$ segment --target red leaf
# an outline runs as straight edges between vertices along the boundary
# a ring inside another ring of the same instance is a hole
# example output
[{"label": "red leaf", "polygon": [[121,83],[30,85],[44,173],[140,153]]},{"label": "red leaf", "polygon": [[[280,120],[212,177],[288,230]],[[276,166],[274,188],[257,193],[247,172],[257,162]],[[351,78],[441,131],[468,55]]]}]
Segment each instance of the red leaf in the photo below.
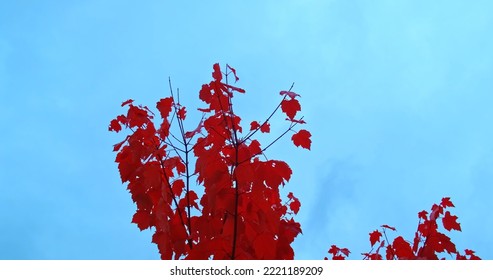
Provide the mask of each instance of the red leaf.
[{"label": "red leaf", "polygon": [[157,231],[153,234],[152,238],[152,242],[158,245],[159,252],[160,254],[162,259],[170,259],[172,258],[173,252],[171,242],[170,233],[168,232],[159,232]]},{"label": "red leaf", "polygon": [[260,125],[257,121],[253,121],[251,122],[251,126],[250,130],[255,130],[259,128],[260,126]]},{"label": "red leaf", "polygon": [[340,252],[346,256],[349,256],[350,252],[347,248],[342,248],[341,247]]},{"label": "red leaf", "polygon": [[334,255],[338,254],[338,253],[340,249],[335,245],[331,245],[330,249],[328,251],[329,254],[333,254]]},{"label": "red leaf", "polygon": [[427,220],[427,216],[428,212],[424,210],[420,212],[419,211],[418,216],[419,218],[425,220]]},{"label": "red leaf", "polygon": [[295,99],[295,97],[300,96],[300,95],[290,91],[282,91],[281,90],[280,95],[286,95],[290,97],[291,99]]},{"label": "red leaf", "polygon": [[128,100],[122,103],[121,106],[122,107],[123,107],[128,104],[130,104],[135,100],[129,99]]},{"label": "red leaf", "polygon": [[188,206],[187,203],[190,202],[190,205],[198,210],[199,209],[198,205],[196,201],[198,198],[197,194],[192,190],[189,190],[187,194],[186,194],[184,198],[180,199],[179,203],[179,207],[183,209],[187,206]]},{"label": "red leaf", "polygon": [[118,119],[113,119],[110,123],[108,130],[110,131],[114,131],[117,132],[121,131],[122,128],[120,124],[117,120]]},{"label": "red leaf", "polygon": [[132,223],[138,224],[137,225],[141,231],[150,227],[150,220],[151,222],[150,214],[149,212],[142,210],[137,210],[132,219]]},{"label": "red leaf", "polygon": [[296,123],[300,124],[304,124],[306,123],[305,121],[301,119],[299,120],[286,118],[285,120],[286,120]]},{"label": "red leaf", "polygon": [[437,228],[437,225],[435,220],[425,220],[425,221],[419,224],[418,227],[418,232],[422,234],[422,235],[426,237],[427,236],[434,232],[436,232]]},{"label": "red leaf", "polygon": [[370,236],[370,241],[372,248],[375,243],[380,241],[380,237],[383,235],[377,230],[376,230],[369,234]]},{"label": "red leaf", "polygon": [[295,118],[297,112],[301,110],[301,106],[299,102],[295,99],[291,99],[291,100],[286,99],[281,102],[281,108],[282,110],[287,116],[290,120],[294,119],[294,116]]},{"label": "red leaf", "polygon": [[438,233],[428,238],[428,242],[433,248],[436,252],[441,252],[448,251],[446,252],[450,254],[453,253],[457,253],[456,247],[449,237],[442,233]]},{"label": "red leaf", "polygon": [[115,161],[118,162],[118,167],[120,175],[122,182],[125,182],[129,180],[134,174],[136,169],[138,169],[141,164],[140,159],[136,157],[134,152],[127,146],[125,146],[117,155]]},{"label": "red leaf", "polygon": [[181,107],[178,111],[177,114],[178,118],[181,118],[179,119],[184,120],[186,116],[186,109],[185,107]]},{"label": "red leaf", "polygon": [[166,97],[168,98],[164,98],[159,101],[156,106],[160,113],[162,118],[165,119],[167,119],[172,109],[173,99],[172,97]]},{"label": "red leaf", "polygon": [[207,113],[208,113],[212,111],[212,110],[208,108],[207,109],[201,108],[196,109],[202,112]]},{"label": "red leaf", "polygon": [[289,181],[290,177],[291,177],[292,171],[288,164],[282,161],[276,160],[270,160],[265,163],[264,167],[265,183],[266,185],[272,188],[276,188],[277,187],[285,182]]},{"label": "red leaf", "polygon": [[261,128],[260,126],[260,131],[263,133],[269,133],[270,131],[270,124],[266,122],[267,123],[262,124]]},{"label": "red leaf", "polygon": [[475,251],[469,249],[465,249],[465,254],[467,255],[471,255],[475,254]]},{"label": "red leaf", "polygon": [[394,241],[392,245],[395,250],[395,253],[398,258],[399,259],[403,260],[407,260],[414,259],[415,257],[410,245],[407,241],[404,240],[402,236],[398,236]]},{"label": "red leaf", "polygon": [[186,167],[185,165],[178,156],[174,156],[167,159],[163,162],[164,167],[170,171],[174,168],[176,168],[178,174],[181,174],[185,172],[186,171]]},{"label": "red leaf", "polygon": [[169,134],[170,123],[165,119],[161,124],[160,128],[158,129],[158,133],[161,139],[163,140],[167,138]]},{"label": "red leaf", "polygon": [[330,249],[329,248],[328,253],[333,255],[332,260],[344,260],[348,255],[349,257],[350,251],[346,248],[340,248],[335,245],[332,245]]},{"label": "red leaf", "polygon": [[381,227],[389,229],[393,231],[396,231],[396,228],[394,227],[389,226],[385,224],[383,225],[381,225]]},{"label": "red leaf", "polygon": [[139,106],[139,107],[131,105],[130,106],[130,107],[127,114],[128,124],[131,127],[140,127],[144,125],[149,123],[151,118],[147,113],[147,111],[143,109]]},{"label": "red leaf", "polygon": [[392,247],[393,246],[389,244],[386,249],[386,259],[389,260],[394,259],[394,251]]},{"label": "red leaf", "polygon": [[249,147],[249,150],[252,156],[255,155],[260,154],[262,150],[261,149],[260,142],[257,140],[253,140],[248,147]]},{"label": "red leaf", "polygon": [[288,195],[288,198],[292,199],[292,201],[289,206],[290,206],[291,211],[295,212],[293,213],[296,214],[299,212],[299,211],[301,204],[298,199],[299,198],[294,197],[294,196],[291,191]]},{"label": "red leaf", "polygon": [[455,207],[453,203],[450,201],[450,197],[444,197],[443,199],[442,197],[441,204],[440,204],[443,208],[450,207]]},{"label": "red leaf", "polygon": [[306,130],[300,130],[300,131],[292,136],[292,140],[296,147],[300,146],[306,149],[310,150],[311,144],[311,139],[310,141],[311,133]]},{"label": "red leaf", "polygon": [[212,76],[215,81],[221,81],[222,77],[222,75],[219,64],[217,63],[213,65],[213,72]]},{"label": "red leaf", "polygon": [[430,216],[430,220],[436,221],[435,220],[441,215],[439,214],[443,214],[443,207],[436,204],[435,203],[432,207]]},{"label": "red leaf", "polygon": [[[206,103],[210,105],[211,101],[213,95],[211,89],[211,87],[207,84],[203,84],[200,91],[199,92],[199,98]],[[201,111],[206,111],[208,112],[212,110],[209,108],[207,109],[198,109]]]},{"label": "red leaf", "polygon": [[181,179],[174,181],[172,185],[172,190],[174,195],[177,196],[181,196],[181,194],[185,186],[184,181]]},{"label": "red leaf", "polygon": [[446,230],[450,231],[453,229],[459,231],[461,231],[460,223],[456,223],[458,222],[456,221],[458,217],[454,215],[451,215],[449,211],[446,211],[446,212],[442,220],[443,225]]},{"label": "red leaf", "polygon": [[236,87],[231,85],[221,83],[222,88],[223,86],[224,91],[229,91],[226,89],[232,89],[230,90],[236,91],[240,93],[245,93],[245,90],[241,88]]},{"label": "red leaf", "polygon": [[236,83],[239,79],[236,73],[236,72],[235,68],[234,68],[227,64],[226,66],[231,70],[234,75],[235,79],[235,81]]}]

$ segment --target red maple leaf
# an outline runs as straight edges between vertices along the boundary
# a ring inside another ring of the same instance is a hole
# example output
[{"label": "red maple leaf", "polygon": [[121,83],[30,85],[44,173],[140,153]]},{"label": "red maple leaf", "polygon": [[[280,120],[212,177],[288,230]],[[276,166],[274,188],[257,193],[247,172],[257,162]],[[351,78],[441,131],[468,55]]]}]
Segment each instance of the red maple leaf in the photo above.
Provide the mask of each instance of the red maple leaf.
[{"label": "red maple leaf", "polygon": [[151,218],[149,212],[144,210],[137,210],[132,219],[132,223],[138,224],[137,225],[141,231],[150,227]]},{"label": "red maple leaf", "polygon": [[120,124],[117,120],[118,119],[113,119],[110,123],[109,127],[109,131],[113,131],[117,132],[121,131],[122,128]]},{"label": "red maple leaf", "polygon": [[346,257],[349,256],[350,252],[347,248],[340,248],[335,245],[331,245],[331,247],[328,251],[328,253],[333,255],[332,260],[345,260]]},{"label": "red maple leaf", "polygon": [[381,232],[377,230],[374,230],[373,232],[369,234],[370,236],[370,241],[372,248],[375,243],[380,241],[380,237],[382,236]]},{"label": "red maple leaf", "polygon": [[287,116],[290,120],[294,119],[294,116],[295,118],[297,112],[301,110],[301,106],[297,99],[286,99],[281,102],[281,108],[282,110]]},{"label": "red maple leaf", "polygon": [[399,258],[397,259],[406,260],[410,260],[415,258],[415,256],[411,247],[409,243],[407,241],[406,242],[402,236],[398,236],[394,241],[392,245],[395,251],[395,255]]},{"label": "red maple leaf", "polygon": [[259,128],[260,126],[260,124],[256,121],[252,121],[251,124],[250,130],[255,130]]},{"label": "red maple leaf", "polygon": [[293,214],[297,214],[299,211],[301,204],[298,199],[295,200],[290,203],[290,209],[295,213]]},{"label": "red maple leaf", "polygon": [[418,216],[419,218],[424,220],[428,220],[427,219],[428,212],[424,210],[420,212],[419,211]]},{"label": "red maple leaf", "polygon": [[265,123],[264,122],[260,128],[260,131],[263,133],[269,133],[270,131],[270,124],[266,122]]},{"label": "red maple leaf", "polygon": [[140,106],[135,106],[131,104],[127,114],[128,124],[131,127],[140,127],[144,125],[149,123],[151,117],[149,116],[147,111]]},{"label": "red maple leaf", "polygon": [[125,101],[121,104],[121,107],[125,107],[123,106],[130,104],[135,100],[129,99]]},{"label": "red maple leaf", "polygon": [[127,125],[128,124],[128,120],[126,116],[124,115],[120,115],[111,121],[108,129],[109,131],[113,131],[118,132],[122,130],[121,124]]},{"label": "red maple leaf", "polygon": [[396,228],[394,227],[389,226],[385,224],[383,225],[381,225],[381,227],[389,229],[393,231],[396,231]]},{"label": "red maple leaf", "polygon": [[295,145],[296,146],[300,146],[306,149],[310,150],[311,144],[311,139],[310,141],[311,133],[306,130],[302,129],[304,130],[301,130],[297,133],[292,136],[292,140]]},{"label": "red maple leaf", "polygon": [[212,76],[215,81],[221,81],[222,77],[222,75],[219,64],[217,63],[216,62],[213,66],[213,71]]},{"label": "red maple leaf", "polygon": [[467,255],[471,255],[475,254],[475,251],[469,249],[465,249],[465,254]]},{"label": "red maple leaf", "polygon": [[449,211],[446,211],[444,217],[442,218],[442,222],[445,229],[449,231],[450,231],[453,229],[459,231],[461,231],[460,223],[457,223],[457,219],[458,217],[454,215],[451,215]]},{"label": "red maple leaf", "polygon": [[182,192],[185,187],[185,184],[183,180],[181,179],[174,181],[172,185],[172,190],[174,195],[180,197]]},{"label": "red maple leaf", "polygon": [[350,252],[351,251],[346,248],[342,248],[341,247],[340,252],[346,256],[349,256]]},{"label": "red maple leaf", "polygon": [[161,99],[158,103],[157,101],[157,106],[156,106],[160,113],[162,118],[164,119],[168,119],[167,118],[172,109],[173,99],[170,97],[169,97]]},{"label": "red maple leaf", "polygon": [[446,251],[450,254],[453,253],[457,253],[456,247],[449,237],[442,233],[437,233],[433,235],[428,237],[427,244],[431,246],[435,252],[439,252],[440,253]]},{"label": "red maple leaf", "polygon": [[441,204],[440,204],[443,208],[450,207],[455,207],[453,203],[450,201],[450,197],[444,197],[443,199],[442,197]]},{"label": "red maple leaf", "polygon": [[295,197],[292,192],[290,192],[288,193],[288,197],[291,201],[292,200],[289,206],[290,206],[291,211],[295,212],[293,213],[296,214],[299,212],[299,211],[301,204],[298,199],[298,198]]},{"label": "red maple leaf", "polygon": [[281,90],[280,95],[285,95],[290,97],[290,99],[294,99],[298,96],[300,96],[300,95],[294,92],[288,91],[282,91]]},{"label": "red maple leaf", "polygon": [[421,235],[426,236],[427,236],[437,231],[437,225],[435,220],[425,220],[425,221],[419,224],[418,227],[418,231]]}]

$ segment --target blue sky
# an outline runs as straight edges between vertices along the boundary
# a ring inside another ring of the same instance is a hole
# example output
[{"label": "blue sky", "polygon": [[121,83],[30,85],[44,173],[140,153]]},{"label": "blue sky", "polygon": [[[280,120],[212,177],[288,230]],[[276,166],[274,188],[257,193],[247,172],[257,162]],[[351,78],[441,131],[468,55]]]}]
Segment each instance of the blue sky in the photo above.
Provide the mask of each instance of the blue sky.
[{"label": "blue sky", "polygon": [[[294,90],[301,95],[302,110],[313,140],[312,151],[295,149],[287,137],[267,152],[270,157],[287,161],[295,174],[285,190],[296,193],[303,205],[297,218],[305,232],[293,244],[297,259],[322,259],[332,244],[350,248],[354,259],[369,250],[368,233],[384,223],[397,227],[399,233],[410,240],[417,224],[417,213],[446,196],[452,197],[463,231],[449,234],[460,249],[470,248],[486,259],[493,259],[493,218],[490,214],[493,179],[493,109],[493,55],[492,51],[493,7],[491,1],[310,1],[205,1],[173,3],[164,1],[31,1],[3,1],[0,5],[0,120],[3,126],[0,147],[0,259],[155,259],[160,257],[148,231],[141,232],[130,221],[135,208],[119,177],[111,146],[124,137],[107,131],[109,120],[123,112],[120,103],[129,98],[151,107],[160,98],[168,95],[168,75],[180,90],[182,101],[191,111],[199,105],[197,96],[201,85],[209,81],[213,63],[228,63],[236,68],[247,94],[236,99],[237,112],[247,121],[268,115],[279,101],[279,93],[295,82]],[[286,129],[283,120],[272,123],[273,136]],[[196,123],[190,113],[190,129]]]}]

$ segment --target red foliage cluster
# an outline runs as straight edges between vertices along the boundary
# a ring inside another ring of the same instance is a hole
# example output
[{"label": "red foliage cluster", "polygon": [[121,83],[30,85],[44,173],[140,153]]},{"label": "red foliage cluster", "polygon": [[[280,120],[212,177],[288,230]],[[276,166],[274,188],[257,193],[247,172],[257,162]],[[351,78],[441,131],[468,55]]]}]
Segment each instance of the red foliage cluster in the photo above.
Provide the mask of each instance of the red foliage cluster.
[{"label": "red foliage cluster", "polygon": [[[121,104],[128,107],[127,114],[118,116],[110,122],[109,131],[120,132],[124,126],[133,132],[121,142],[113,146],[122,182],[128,182],[128,189],[137,208],[132,220],[141,230],[155,228],[152,241],[157,244],[162,259],[294,259],[294,253],[291,244],[301,231],[300,225],[291,217],[298,212],[301,204],[291,191],[283,203],[279,190],[291,177],[292,172],[287,163],[277,160],[259,158],[280,136],[263,148],[260,142],[252,137],[258,132],[270,133],[270,119],[280,106],[290,124],[283,135],[292,130],[294,126],[305,123],[302,118],[294,119],[301,108],[296,92],[280,91],[283,98],[272,114],[264,122],[252,121],[248,132],[242,137],[241,118],[234,113],[232,100],[234,92],[245,93],[243,89],[227,84],[227,77],[232,73],[237,82],[236,70],[228,65],[229,72],[222,73],[219,64],[214,64],[211,82],[202,86],[198,96],[207,106],[198,110],[204,114],[196,129],[186,132],[183,121],[186,117],[186,108],[176,101],[171,91],[171,96],[160,100],[156,106],[162,121],[157,127],[153,121],[155,114],[144,106],[135,106],[131,99]],[[306,129],[293,133],[292,140],[295,145],[310,149],[312,136]],[[171,128],[173,121],[177,122],[179,134],[173,135]],[[222,82],[225,74],[226,82]]]},{"label": "red foliage cluster", "polygon": [[[289,90],[280,92],[282,99],[271,115],[261,122],[252,121],[248,132],[242,137],[241,118],[234,113],[232,100],[234,93],[246,93],[243,89],[228,84],[228,75],[234,74],[235,81],[239,80],[235,69],[227,65],[227,72],[223,74],[218,64],[214,64],[211,82],[202,86],[198,96],[208,106],[198,109],[203,115],[195,129],[186,132],[184,125],[187,111],[175,98],[171,90],[171,96],[160,100],[156,105],[161,121],[157,127],[153,122],[155,114],[145,106],[135,106],[131,98],[121,104],[128,107],[127,115],[119,115],[110,122],[109,130],[119,132],[125,127],[133,132],[121,142],[113,145],[122,182],[128,184],[128,189],[137,208],[132,220],[141,230],[154,228],[152,242],[157,244],[162,259],[294,259],[294,253],[291,244],[301,231],[300,224],[293,219],[300,209],[301,202],[290,191],[285,200],[281,199],[280,188],[291,179],[292,172],[288,164],[279,160],[267,159],[263,152],[297,125],[305,124],[303,118],[295,118],[301,109],[297,94]],[[371,251],[363,254],[366,260],[383,260],[381,251],[385,250],[385,259],[438,259],[438,253],[455,254],[455,259],[479,259],[472,250],[466,250],[464,255],[460,254],[448,236],[438,231],[437,220],[441,220],[445,231],[461,230],[457,217],[444,209],[454,206],[449,198],[443,198],[439,205],[433,205],[430,213],[423,211],[419,212],[419,225],[412,243],[399,236],[389,243],[385,231],[396,229],[387,225],[370,233]],[[280,107],[289,124],[285,132],[265,146],[252,137],[257,133],[270,133],[270,120]],[[290,137],[296,147],[311,149],[311,133],[301,128]],[[334,260],[346,259],[351,251],[332,245],[328,252]],[[173,122],[178,123],[177,136],[171,130]]]},{"label": "red foliage cluster", "polygon": [[[396,232],[396,229],[387,225],[382,225],[380,230],[376,230],[370,233],[370,239],[371,248],[370,252],[362,254],[366,260],[382,260],[383,256],[380,250],[385,250],[385,259],[390,260],[439,260],[439,253],[446,253],[458,260],[480,260],[473,250],[466,249],[463,256],[458,252],[455,245],[448,236],[438,231],[438,220],[441,220],[444,229],[448,231],[454,230],[461,231],[460,225],[457,221],[457,216],[451,215],[450,211],[445,211],[446,208],[454,206],[449,197],[442,198],[440,205],[434,204],[431,209],[430,213],[424,210],[418,213],[419,223],[412,242],[407,241],[401,236],[396,237],[392,243],[389,242],[386,233],[386,229]],[[332,245],[328,252],[332,257],[333,260],[342,260],[349,256],[349,250]],[[384,240],[380,239],[384,236]]]}]

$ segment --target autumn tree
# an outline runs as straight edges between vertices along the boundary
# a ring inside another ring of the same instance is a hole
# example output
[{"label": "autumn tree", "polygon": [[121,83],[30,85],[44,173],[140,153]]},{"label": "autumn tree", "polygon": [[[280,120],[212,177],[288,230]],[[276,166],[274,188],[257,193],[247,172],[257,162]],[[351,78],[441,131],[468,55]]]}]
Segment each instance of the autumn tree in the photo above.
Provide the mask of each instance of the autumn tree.
[{"label": "autumn tree", "polygon": [[[127,188],[137,208],[132,220],[141,230],[150,229],[154,231],[152,240],[158,247],[162,259],[294,259],[294,253],[291,244],[302,231],[299,223],[293,219],[302,204],[291,191],[283,199],[280,190],[291,179],[292,171],[287,162],[268,158],[265,151],[289,132],[294,146],[311,149],[311,135],[309,131],[296,127],[306,123],[298,114],[301,110],[299,95],[292,91],[293,86],[288,90],[280,91],[280,101],[271,114],[262,120],[252,120],[244,131],[241,118],[235,112],[233,105],[234,94],[244,94],[245,90],[229,83],[229,79],[239,80],[235,69],[227,65],[224,73],[218,64],[213,64],[212,82],[202,85],[198,97],[205,103],[205,107],[197,109],[203,114],[194,129],[188,130],[184,124],[188,110],[179,100],[170,85],[170,96],[163,98],[156,103],[156,114],[146,106],[135,105],[131,98],[120,105],[127,108],[127,113],[118,116],[110,122],[109,131],[120,132],[124,128],[131,132],[124,140],[114,145],[118,167],[122,183],[128,183]],[[387,259],[437,258],[435,253],[445,251],[456,254],[457,258],[477,258],[471,250],[467,250],[464,256],[458,254],[449,238],[437,231],[436,221],[446,208],[454,205],[446,198],[440,205],[436,205],[430,214],[420,211],[421,222],[412,246],[400,236],[391,243],[381,240],[382,234],[387,238],[385,230],[394,228],[382,225],[382,231],[370,232],[371,252],[364,254],[364,259],[383,259],[379,249],[385,248]],[[285,131],[267,143],[262,144],[256,136],[270,133],[271,119],[280,110],[287,122]],[[445,230],[460,230],[455,218],[447,210],[442,219]],[[328,251],[334,259],[343,259],[349,255],[349,250],[332,245]]]},{"label": "autumn tree", "polygon": [[[300,201],[290,191],[285,200],[281,198],[279,189],[291,178],[292,171],[286,162],[266,158],[265,151],[281,137],[289,132],[295,132],[291,138],[295,145],[310,149],[310,133],[306,130],[294,131],[295,126],[306,123],[296,115],[301,109],[297,94],[289,90],[280,92],[282,99],[271,115],[262,121],[252,121],[244,134],[240,117],[234,112],[233,99],[235,93],[246,93],[242,89],[223,81],[223,77],[234,76],[235,81],[239,81],[234,68],[226,65],[226,74],[221,71],[219,64],[214,64],[211,82],[203,85],[198,96],[207,106],[199,109],[203,115],[196,128],[189,131],[185,130],[186,107],[179,103],[173,95],[162,99],[156,105],[160,119],[160,125],[154,125],[155,114],[147,107],[134,105],[131,99],[121,104],[128,107],[127,115],[120,115],[110,122],[109,130],[119,132],[124,127],[130,129],[132,133],[114,147],[122,182],[126,183],[137,208],[132,220],[142,230],[153,227],[155,231],[151,242],[157,243],[162,259],[294,259],[294,253],[291,244],[301,231],[300,225],[293,218],[300,208]],[[265,146],[253,137],[258,133],[270,133],[270,118],[280,109],[286,115],[287,129],[283,134]],[[177,136],[170,129],[173,123],[179,128]]]}]

